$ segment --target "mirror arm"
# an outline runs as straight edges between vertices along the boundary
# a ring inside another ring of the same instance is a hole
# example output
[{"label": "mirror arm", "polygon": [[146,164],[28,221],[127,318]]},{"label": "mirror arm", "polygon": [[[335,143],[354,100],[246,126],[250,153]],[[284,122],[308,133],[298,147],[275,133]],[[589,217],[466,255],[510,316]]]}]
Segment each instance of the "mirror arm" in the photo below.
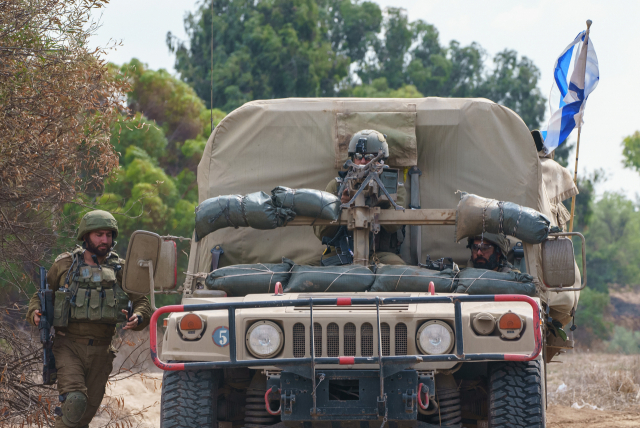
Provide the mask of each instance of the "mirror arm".
[{"label": "mirror arm", "polygon": [[151,309],[154,311],[158,310],[155,305],[155,291],[154,276],[153,265],[152,261],[148,260],[139,260],[137,264],[141,267],[147,267],[149,272],[150,289],[149,302],[150,300]]}]

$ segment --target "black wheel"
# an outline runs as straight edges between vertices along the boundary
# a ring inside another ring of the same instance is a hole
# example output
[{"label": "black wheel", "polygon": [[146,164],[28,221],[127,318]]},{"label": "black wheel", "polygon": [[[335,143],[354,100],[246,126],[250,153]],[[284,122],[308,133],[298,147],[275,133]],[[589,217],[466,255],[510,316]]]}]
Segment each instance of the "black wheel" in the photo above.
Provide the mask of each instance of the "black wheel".
[{"label": "black wheel", "polygon": [[460,391],[457,389],[437,388],[436,394],[439,405],[439,409],[432,415],[427,418],[427,422],[436,426],[459,428],[462,420],[461,413],[461,400]]},{"label": "black wheel", "polygon": [[489,408],[489,420],[491,428],[544,428],[546,424],[545,419],[544,374],[539,361],[531,361],[527,362],[513,362],[493,363],[490,369],[489,392],[490,399]]},{"label": "black wheel", "polygon": [[214,427],[217,420],[217,391],[221,374],[215,370],[202,370],[188,371],[164,371],[161,398],[161,428],[188,427]]}]

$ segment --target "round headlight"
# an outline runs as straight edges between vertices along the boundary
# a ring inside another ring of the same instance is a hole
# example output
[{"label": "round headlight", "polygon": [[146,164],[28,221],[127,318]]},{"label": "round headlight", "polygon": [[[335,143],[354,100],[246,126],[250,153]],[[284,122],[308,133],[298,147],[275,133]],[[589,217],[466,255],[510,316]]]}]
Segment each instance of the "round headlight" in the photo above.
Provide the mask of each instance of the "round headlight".
[{"label": "round headlight", "polygon": [[269,358],[274,356],[282,349],[283,343],[283,336],[281,328],[276,324],[270,321],[258,321],[249,328],[246,335],[246,343],[249,350],[254,357],[259,358]]},{"label": "round headlight", "polygon": [[433,320],[424,323],[419,329],[416,337],[418,346],[421,352],[433,355],[446,354],[452,350],[454,343],[454,336],[453,331],[449,325],[441,321]]}]

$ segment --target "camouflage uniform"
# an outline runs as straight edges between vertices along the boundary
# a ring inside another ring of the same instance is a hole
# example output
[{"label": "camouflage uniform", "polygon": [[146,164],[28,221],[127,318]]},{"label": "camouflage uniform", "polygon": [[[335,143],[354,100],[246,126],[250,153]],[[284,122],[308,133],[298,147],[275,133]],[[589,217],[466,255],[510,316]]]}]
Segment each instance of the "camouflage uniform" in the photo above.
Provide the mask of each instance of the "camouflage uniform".
[{"label": "camouflage uniform", "polygon": [[[402,225],[385,225],[380,227],[380,232],[374,238],[374,245],[370,252],[370,263],[374,264],[378,263],[392,265],[402,265],[406,264],[396,252],[399,248],[400,244],[397,235],[402,229]],[[314,226],[314,231],[316,235],[321,241],[323,237],[333,237],[338,232],[339,226],[326,225],[324,226]],[[399,186],[397,196],[397,204],[405,207],[406,193],[404,186]],[[339,185],[335,179],[328,183],[325,191],[338,196]],[[303,264],[312,265],[320,265],[320,257]],[[392,208],[390,202],[386,202],[380,207],[383,209],[388,209]],[[324,258],[333,257],[336,253],[333,251],[324,255]]]},{"label": "camouflage uniform", "polygon": [[[116,323],[82,322],[75,321],[70,318],[67,327],[57,327],[53,348],[57,371],[57,387],[60,397],[70,397],[81,404],[67,403],[65,409],[70,407],[77,412],[76,423],[64,422],[62,417],[56,415],[55,428],[87,427],[101,404],[108,378],[111,372],[115,351],[110,345],[116,330]],[[47,281],[54,292],[64,286],[68,276],[72,277],[79,268],[77,263],[73,269],[72,263],[75,256],[82,263],[84,250],[78,249],[71,253],[64,253],[57,257],[47,274]],[[152,312],[148,299],[144,296],[128,295],[133,307],[133,314],[142,316],[142,322],[133,330],[140,331],[148,325]],[[26,319],[34,326],[34,313],[40,309],[40,302],[36,292],[30,301]],[[121,266],[125,263],[115,252],[111,252],[100,266]],[[122,283],[122,269],[117,269],[115,279],[118,285]]]}]

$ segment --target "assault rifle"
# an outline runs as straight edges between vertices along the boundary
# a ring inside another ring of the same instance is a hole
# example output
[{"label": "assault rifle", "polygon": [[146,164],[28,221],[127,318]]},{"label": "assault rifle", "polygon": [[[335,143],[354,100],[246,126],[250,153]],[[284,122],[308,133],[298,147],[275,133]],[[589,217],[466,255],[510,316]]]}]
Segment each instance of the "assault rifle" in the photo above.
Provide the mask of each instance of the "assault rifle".
[{"label": "assault rifle", "polygon": [[54,312],[54,293],[49,287],[46,278],[47,271],[42,267],[40,267],[40,286],[38,293],[40,304],[40,320],[38,326],[40,333],[40,340],[43,345],[43,385],[51,385],[55,384],[57,377],[57,371],[55,363],[55,359],[52,351],[53,343],[53,339],[52,328]]},{"label": "assault rifle", "polygon": [[350,208],[360,194],[362,194],[369,199],[368,206],[377,206],[379,202],[387,200],[393,205],[396,210],[404,210],[404,207],[398,206],[391,194],[397,194],[398,170],[385,165],[382,161],[384,153],[381,149],[377,156],[372,159],[367,165],[357,165],[350,159],[345,162],[344,166],[347,170],[346,174],[342,179],[338,194],[340,198],[347,188],[351,198],[349,202],[342,204],[340,208]]}]

